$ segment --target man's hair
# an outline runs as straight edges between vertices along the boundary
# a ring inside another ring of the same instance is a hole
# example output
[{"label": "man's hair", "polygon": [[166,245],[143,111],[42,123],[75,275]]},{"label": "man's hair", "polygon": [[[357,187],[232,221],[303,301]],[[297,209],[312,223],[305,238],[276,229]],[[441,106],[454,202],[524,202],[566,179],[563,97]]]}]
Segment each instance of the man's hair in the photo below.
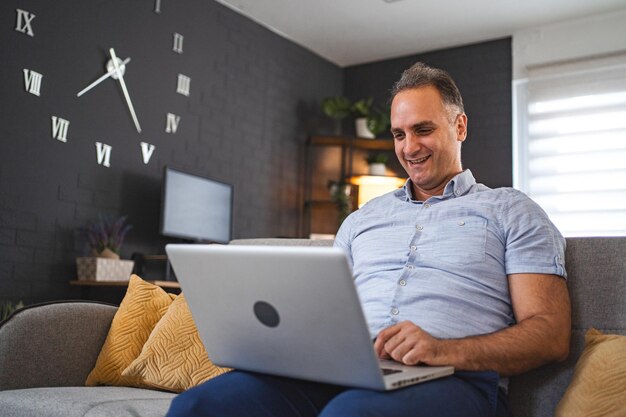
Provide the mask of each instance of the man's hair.
[{"label": "man's hair", "polygon": [[441,69],[431,67],[421,62],[417,62],[409,68],[404,71],[400,79],[394,85],[391,92],[391,101],[399,93],[404,90],[430,86],[435,87],[439,92],[445,105],[454,106],[462,113],[464,112],[463,100],[456,84],[450,75],[445,71]]}]

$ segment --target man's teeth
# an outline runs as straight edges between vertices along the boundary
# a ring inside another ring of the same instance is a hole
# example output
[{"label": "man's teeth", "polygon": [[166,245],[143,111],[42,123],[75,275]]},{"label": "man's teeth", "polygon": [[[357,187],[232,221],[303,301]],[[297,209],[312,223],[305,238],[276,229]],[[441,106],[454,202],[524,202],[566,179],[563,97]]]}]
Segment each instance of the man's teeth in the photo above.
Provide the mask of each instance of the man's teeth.
[{"label": "man's teeth", "polygon": [[406,160],[411,164],[418,164],[426,161],[429,157],[430,156],[427,156],[422,158],[413,160]]}]

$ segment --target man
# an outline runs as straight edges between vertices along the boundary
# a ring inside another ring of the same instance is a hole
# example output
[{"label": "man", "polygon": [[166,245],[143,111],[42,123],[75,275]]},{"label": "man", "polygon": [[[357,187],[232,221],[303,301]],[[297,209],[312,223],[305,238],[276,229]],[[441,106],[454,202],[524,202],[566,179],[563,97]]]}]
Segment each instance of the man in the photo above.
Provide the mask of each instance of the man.
[{"label": "man", "polygon": [[392,91],[391,126],[397,157],[409,176],[404,188],[375,199],[348,217],[337,234],[335,245],[345,249],[351,263],[356,284],[378,355],[408,364],[453,365],[457,371],[453,376],[388,392],[380,392],[318,384],[236,371],[219,377],[176,398],[169,416],[308,416],[339,417],[362,416],[509,416],[506,394],[507,377],[567,357],[570,334],[570,308],[563,265],[564,239],[539,207],[520,192],[512,189],[493,190],[475,182],[470,170],[462,171],[461,146],[467,135],[467,119],[460,94],[453,80],[443,71],[418,63],[404,72]]}]

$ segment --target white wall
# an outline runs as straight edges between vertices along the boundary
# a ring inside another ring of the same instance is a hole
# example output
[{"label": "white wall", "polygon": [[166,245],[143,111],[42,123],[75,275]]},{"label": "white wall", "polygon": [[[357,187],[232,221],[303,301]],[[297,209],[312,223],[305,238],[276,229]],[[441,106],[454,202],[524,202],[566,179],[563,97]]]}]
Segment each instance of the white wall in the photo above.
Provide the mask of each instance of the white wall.
[{"label": "white wall", "polygon": [[514,33],[512,45],[513,61],[513,80],[526,79],[526,67],[568,60],[578,59],[596,55],[601,55],[626,51],[626,9],[621,11],[538,27],[524,30]]}]

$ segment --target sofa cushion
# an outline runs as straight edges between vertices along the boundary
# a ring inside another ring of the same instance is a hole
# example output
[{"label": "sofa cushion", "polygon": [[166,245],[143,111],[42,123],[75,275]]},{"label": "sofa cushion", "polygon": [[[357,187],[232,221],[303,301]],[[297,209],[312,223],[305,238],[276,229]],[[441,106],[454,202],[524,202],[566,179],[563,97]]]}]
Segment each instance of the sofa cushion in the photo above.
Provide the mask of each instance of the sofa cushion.
[{"label": "sofa cushion", "polygon": [[36,388],[4,391],[0,392],[0,407],[3,417],[30,417],[34,416],[63,417],[164,417],[175,394],[143,389],[119,387],[56,387],[54,388]]},{"label": "sofa cushion", "polygon": [[159,287],[142,280],[134,274],[130,279],[127,291],[112,321],[110,329],[94,368],[88,376],[85,385],[89,386],[102,385],[131,386],[141,386],[139,380],[134,377],[123,377],[122,372],[137,358],[154,327],[165,313],[172,302],[172,296]]},{"label": "sofa cushion", "polygon": [[606,335],[592,328],[585,336],[586,346],[577,363],[572,381],[556,410],[556,417],[590,417],[595,416],[602,417],[626,415],[626,362],[626,336],[612,335]]},{"label": "sofa cushion", "polygon": [[143,384],[147,386],[170,391],[179,392],[195,386],[229,370],[215,365],[211,362],[200,338],[192,316],[187,304],[184,294],[180,294],[169,307],[166,313],[156,326],[144,346],[139,356],[121,375],[140,378]]}]

